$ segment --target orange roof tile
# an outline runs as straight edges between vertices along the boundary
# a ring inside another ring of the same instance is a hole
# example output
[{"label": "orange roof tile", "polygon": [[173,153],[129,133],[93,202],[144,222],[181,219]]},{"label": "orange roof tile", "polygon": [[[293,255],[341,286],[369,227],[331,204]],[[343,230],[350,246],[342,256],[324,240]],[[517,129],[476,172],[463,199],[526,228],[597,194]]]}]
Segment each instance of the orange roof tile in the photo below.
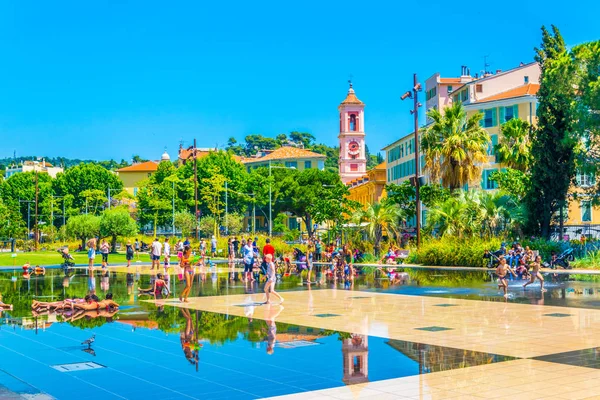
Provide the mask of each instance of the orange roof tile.
[{"label": "orange roof tile", "polygon": [[504,92],[481,99],[477,102],[486,102],[506,99],[526,96],[528,95],[533,96],[538,92],[540,85],[531,83],[512,89],[508,90]]},{"label": "orange roof tile", "polygon": [[347,96],[344,101],[342,101],[341,105],[349,105],[347,104],[354,105],[364,105],[364,103],[360,100],[359,100],[355,94],[354,90],[351,84],[347,95]]},{"label": "orange roof tile", "polygon": [[277,149],[266,155],[262,157],[254,158],[243,158],[241,162],[246,164],[250,163],[261,162],[272,160],[292,159],[301,158],[315,158],[326,159],[326,156],[318,153],[313,152],[308,150],[295,147],[288,146],[284,146]]},{"label": "orange roof tile", "polygon": [[117,172],[155,172],[157,169],[158,165],[156,162],[152,161],[146,161],[148,162],[137,163],[139,164],[134,164],[130,166],[118,169]]},{"label": "orange roof tile", "polygon": [[440,83],[447,84],[452,84],[461,83],[461,78],[440,78]]}]

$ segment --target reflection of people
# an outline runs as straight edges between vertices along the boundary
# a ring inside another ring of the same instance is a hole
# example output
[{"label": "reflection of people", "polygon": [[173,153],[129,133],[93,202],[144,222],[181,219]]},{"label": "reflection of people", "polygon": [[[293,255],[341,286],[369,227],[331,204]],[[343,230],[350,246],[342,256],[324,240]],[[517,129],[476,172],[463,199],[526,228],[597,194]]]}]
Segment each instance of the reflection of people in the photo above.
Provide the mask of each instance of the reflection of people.
[{"label": "reflection of people", "polygon": [[13,305],[11,304],[7,304],[2,301],[2,297],[0,293],[0,312],[4,311],[5,310],[11,310],[13,309]]},{"label": "reflection of people", "polygon": [[199,351],[202,345],[198,343],[197,336],[193,329],[192,319],[190,313],[188,309],[182,309],[181,311],[183,316],[186,320],[185,328],[181,331],[180,336],[180,340],[183,352],[187,360],[193,365],[198,366],[199,358]]},{"label": "reflection of people", "polygon": [[109,279],[109,273],[107,269],[106,271],[104,271],[101,277],[101,290],[105,292],[107,292],[108,291],[110,286]]},{"label": "reflection of people", "polygon": [[283,303],[284,301],[283,297],[278,294],[275,290],[276,274],[276,270],[275,265],[273,261],[273,257],[270,253],[265,258],[267,265],[267,281],[265,285],[264,291],[266,296],[265,304],[271,304],[270,298],[271,294],[276,296],[280,299],[280,303]]},{"label": "reflection of people", "polygon": [[134,280],[134,277],[132,273],[128,273],[126,274],[126,278],[127,290],[128,294],[131,294],[132,292]]},{"label": "reflection of people", "polygon": [[283,311],[284,307],[280,305],[273,305],[269,304],[265,311],[265,320],[267,324],[267,354],[271,355],[274,351],[274,347],[276,342],[277,329],[275,320],[279,315]]}]

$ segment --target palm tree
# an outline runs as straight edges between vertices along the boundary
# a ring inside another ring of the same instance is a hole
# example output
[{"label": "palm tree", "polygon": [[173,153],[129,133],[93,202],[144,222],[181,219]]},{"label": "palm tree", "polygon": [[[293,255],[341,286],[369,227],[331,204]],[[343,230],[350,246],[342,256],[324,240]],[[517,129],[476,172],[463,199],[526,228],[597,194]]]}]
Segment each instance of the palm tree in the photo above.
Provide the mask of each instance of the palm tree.
[{"label": "palm tree", "polygon": [[499,142],[495,147],[500,159],[500,162],[508,167],[524,172],[528,170],[532,157],[531,158],[530,123],[517,118],[513,118],[501,126],[501,137]]},{"label": "palm tree", "polygon": [[367,222],[367,228],[369,236],[373,239],[375,252],[375,256],[379,256],[380,249],[380,245],[383,235],[384,230],[391,233],[398,234],[398,226],[401,220],[404,216],[404,213],[400,207],[396,204],[384,202],[382,203],[378,203],[370,204],[366,209],[357,211],[354,215],[353,220],[358,224],[363,222]]},{"label": "palm tree", "polygon": [[429,211],[425,230],[429,232],[435,232],[440,236],[455,236],[462,238],[465,233],[469,229],[466,217],[468,210],[468,204],[464,201],[456,196],[452,196],[439,205],[438,207],[432,208]]},{"label": "palm tree", "polygon": [[468,183],[481,180],[482,165],[487,162],[487,149],[491,141],[488,132],[480,126],[481,114],[477,113],[468,118],[465,109],[459,101],[444,109],[444,115],[436,107],[428,111],[427,116],[434,121],[423,133],[421,144],[424,155],[424,167],[428,171],[433,182],[442,181],[442,185],[453,190],[460,188]]}]

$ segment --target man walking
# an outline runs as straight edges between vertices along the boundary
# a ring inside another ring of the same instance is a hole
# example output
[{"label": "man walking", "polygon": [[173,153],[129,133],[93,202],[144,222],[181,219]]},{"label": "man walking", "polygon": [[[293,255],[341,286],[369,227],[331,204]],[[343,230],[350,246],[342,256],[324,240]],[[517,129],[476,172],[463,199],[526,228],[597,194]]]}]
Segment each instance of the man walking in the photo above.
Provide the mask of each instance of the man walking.
[{"label": "man walking", "polygon": [[160,260],[162,248],[158,238],[155,238],[154,241],[151,246],[151,258],[152,264],[151,269],[152,271],[156,265],[157,271],[159,268],[160,264]]}]

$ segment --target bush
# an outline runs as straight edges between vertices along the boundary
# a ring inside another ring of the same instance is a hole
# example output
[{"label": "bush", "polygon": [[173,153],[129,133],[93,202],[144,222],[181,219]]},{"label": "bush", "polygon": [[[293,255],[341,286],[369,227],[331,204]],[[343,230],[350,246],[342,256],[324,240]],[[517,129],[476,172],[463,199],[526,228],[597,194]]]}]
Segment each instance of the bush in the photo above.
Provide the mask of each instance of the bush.
[{"label": "bush", "polygon": [[462,240],[447,237],[440,239],[430,239],[424,240],[418,252],[412,248],[406,263],[415,263],[434,266],[454,266],[477,267],[485,267],[485,261],[482,256],[486,250],[496,250],[500,248],[503,239],[497,238],[487,239],[473,238]]}]

